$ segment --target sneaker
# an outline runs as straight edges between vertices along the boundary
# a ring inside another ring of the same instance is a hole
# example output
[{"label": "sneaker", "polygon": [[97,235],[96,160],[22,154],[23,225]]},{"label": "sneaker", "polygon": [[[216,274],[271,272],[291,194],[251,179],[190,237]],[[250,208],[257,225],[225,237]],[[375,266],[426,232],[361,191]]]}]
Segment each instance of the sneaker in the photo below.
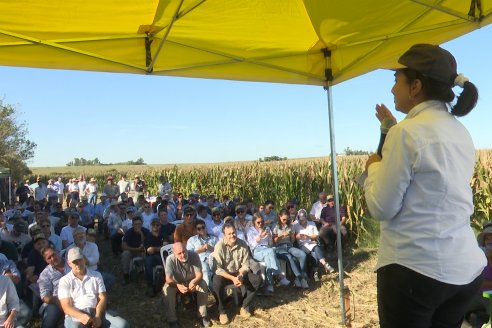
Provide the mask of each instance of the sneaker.
[{"label": "sneaker", "polygon": [[266,285],[266,291],[268,294],[272,294],[274,293],[274,289],[272,285],[268,285],[267,287]]},{"label": "sneaker", "polygon": [[211,323],[211,322],[207,317],[203,317],[201,320],[201,322],[204,328],[205,327],[210,327]]},{"label": "sneaker", "polygon": [[300,280],[297,278],[294,280],[294,283],[295,287],[299,288],[302,287]]},{"label": "sneaker", "polygon": [[307,280],[304,278],[303,278],[300,283],[301,283],[301,287],[304,289],[309,289],[309,286]]},{"label": "sneaker", "polygon": [[283,277],[282,278],[279,282],[281,286],[286,286],[290,285],[290,281],[287,278]]},{"label": "sneaker", "polygon": [[315,272],[313,278],[315,282],[319,282],[320,281],[319,274],[318,272]]},{"label": "sneaker", "polygon": [[251,312],[249,312],[246,308],[242,307],[240,309],[240,315],[244,317],[250,317],[252,316]]},{"label": "sneaker", "polygon": [[323,265],[327,273],[331,273],[330,274],[335,272],[335,271],[326,261],[324,265]]},{"label": "sneaker", "polygon": [[219,315],[219,321],[221,325],[224,325],[229,323],[229,319],[226,313],[223,313]]}]

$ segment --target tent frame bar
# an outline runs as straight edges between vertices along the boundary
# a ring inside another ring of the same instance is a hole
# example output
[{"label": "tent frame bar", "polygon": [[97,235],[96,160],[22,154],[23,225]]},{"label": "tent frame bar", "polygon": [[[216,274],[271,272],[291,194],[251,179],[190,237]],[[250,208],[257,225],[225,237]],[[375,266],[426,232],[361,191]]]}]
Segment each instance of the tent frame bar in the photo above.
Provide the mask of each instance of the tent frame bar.
[{"label": "tent frame bar", "polygon": [[[145,71],[145,66],[138,65],[124,61],[116,60],[110,57],[101,55],[67,46],[48,40],[43,40],[4,30],[0,30],[0,34],[2,34],[10,36],[27,41],[28,43],[25,45],[34,44],[40,44],[45,45],[49,47],[56,48],[70,52],[79,54],[94,58],[95,58],[129,67],[134,68]],[[146,37],[143,34],[141,38]]]}]

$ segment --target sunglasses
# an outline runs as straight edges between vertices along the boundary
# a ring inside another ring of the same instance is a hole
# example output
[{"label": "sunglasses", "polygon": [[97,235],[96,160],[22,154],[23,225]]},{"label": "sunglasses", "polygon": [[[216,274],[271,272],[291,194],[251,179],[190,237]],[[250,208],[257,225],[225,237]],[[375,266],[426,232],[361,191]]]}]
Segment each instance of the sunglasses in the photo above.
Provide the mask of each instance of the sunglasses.
[{"label": "sunglasses", "polygon": [[200,226],[196,228],[198,231],[205,230],[205,227],[204,226]]},{"label": "sunglasses", "polygon": [[245,211],[243,210],[239,210],[241,211],[236,211],[237,214],[245,213]]},{"label": "sunglasses", "polygon": [[213,216],[217,216],[219,217],[222,215],[219,213],[214,213]]},{"label": "sunglasses", "polygon": [[50,225],[48,225],[44,224],[46,225],[41,225],[42,228],[50,227]]}]

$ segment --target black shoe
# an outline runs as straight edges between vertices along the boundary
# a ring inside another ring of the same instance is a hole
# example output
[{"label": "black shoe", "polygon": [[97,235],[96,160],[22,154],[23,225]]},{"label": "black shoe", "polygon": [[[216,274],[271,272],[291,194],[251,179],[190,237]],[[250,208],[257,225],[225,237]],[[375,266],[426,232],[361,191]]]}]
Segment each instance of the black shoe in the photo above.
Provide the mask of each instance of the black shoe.
[{"label": "black shoe", "polygon": [[207,317],[203,317],[202,319],[201,317],[201,322],[204,328],[205,327],[209,327],[211,326],[211,322]]}]

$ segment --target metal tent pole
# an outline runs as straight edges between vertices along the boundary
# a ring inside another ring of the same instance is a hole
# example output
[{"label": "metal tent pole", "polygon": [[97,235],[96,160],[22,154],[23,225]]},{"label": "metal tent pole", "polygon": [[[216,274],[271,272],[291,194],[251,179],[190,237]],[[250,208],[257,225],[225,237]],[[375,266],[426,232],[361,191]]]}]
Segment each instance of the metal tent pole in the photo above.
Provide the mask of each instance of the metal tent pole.
[{"label": "metal tent pole", "polygon": [[327,85],[326,89],[327,93],[329,125],[330,138],[331,156],[331,161],[333,181],[332,182],[336,213],[337,241],[338,268],[340,291],[340,302],[342,325],[346,324],[344,297],[344,275],[342,253],[340,226],[340,208],[338,188],[338,181],[337,166],[336,155],[335,140],[334,125],[333,108],[331,87]]}]

